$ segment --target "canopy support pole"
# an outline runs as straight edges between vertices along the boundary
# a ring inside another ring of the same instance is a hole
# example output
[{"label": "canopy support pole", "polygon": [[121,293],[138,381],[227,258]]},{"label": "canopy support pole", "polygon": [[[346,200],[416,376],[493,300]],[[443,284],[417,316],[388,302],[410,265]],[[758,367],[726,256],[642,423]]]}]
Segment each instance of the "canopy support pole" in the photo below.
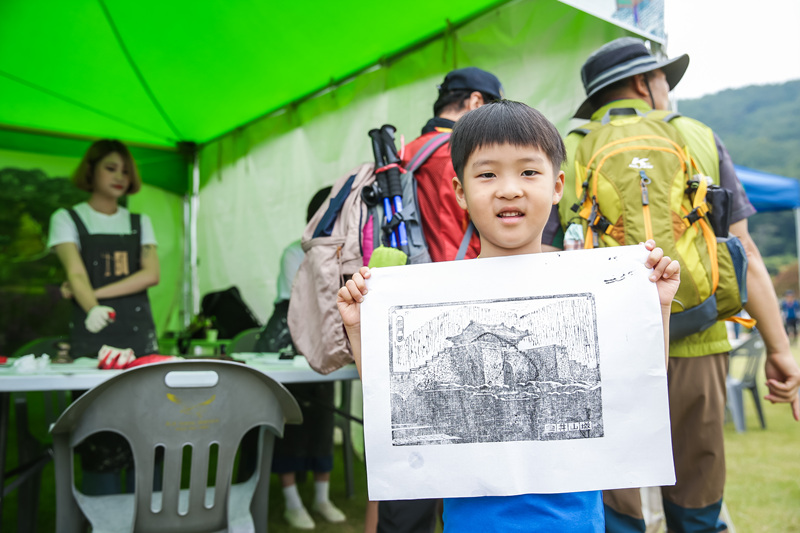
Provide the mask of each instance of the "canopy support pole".
[{"label": "canopy support pole", "polygon": [[193,315],[198,315],[200,311],[199,290],[197,236],[198,221],[199,199],[200,172],[199,167],[199,154],[195,145],[192,163],[192,187],[191,202],[190,229],[189,235],[190,241],[190,271],[191,293],[191,308]]},{"label": "canopy support pole", "polygon": [[194,143],[186,142],[179,144],[179,149],[185,154],[187,163],[190,167],[189,186],[189,191],[184,197],[184,266],[182,291],[183,297],[182,323],[184,328],[188,328],[194,316],[198,315],[200,311],[198,268],[197,229],[199,202],[199,191],[200,179],[198,146]]},{"label": "canopy support pole", "polygon": [[798,266],[798,283],[800,288],[800,207],[793,208],[795,223],[795,227],[797,248]]}]

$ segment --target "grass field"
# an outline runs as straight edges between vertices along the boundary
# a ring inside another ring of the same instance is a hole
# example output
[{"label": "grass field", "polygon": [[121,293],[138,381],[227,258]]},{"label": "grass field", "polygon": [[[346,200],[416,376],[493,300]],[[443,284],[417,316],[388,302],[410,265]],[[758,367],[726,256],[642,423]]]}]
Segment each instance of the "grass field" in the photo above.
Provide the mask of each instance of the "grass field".
[{"label": "grass field", "polygon": [[[745,397],[745,406],[748,432],[741,434],[736,433],[731,422],[725,428],[728,474],[725,497],[737,533],[785,533],[800,532],[800,423],[794,422],[786,405],[764,404],[767,430],[760,429],[751,397]],[[351,499],[346,499],[341,458],[341,450],[337,448],[331,485],[332,499],[349,517],[344,524],[326,524],[319,516],[316,531],[323,533],[347,533],[362,532],[366,501],[365,469],[363,463],[355,460],[356,495]],[[53,483],[54,472],[52,462],[44,469],[37,532],[50,533],[55,530],[55,497]],[[277,477],[273,476],[271,487],[269,529],[274,533],[295,532],[282,519],[282,496]],[[15,491],[3,501],[2,531],[16,533],[16,517],[17,495]],[[16,465],[14,420],[12,414],[7,470]],[[313,482],[300,483],[301,496],[308,506],[313,500]],[[41,404],[33,403],[32,414],[35,423],[41,416]],[[796,345],[793,349],[796,360],[800,361],[800,351]],[[45,438],[44,428],[40,427],[35,433]]]}]

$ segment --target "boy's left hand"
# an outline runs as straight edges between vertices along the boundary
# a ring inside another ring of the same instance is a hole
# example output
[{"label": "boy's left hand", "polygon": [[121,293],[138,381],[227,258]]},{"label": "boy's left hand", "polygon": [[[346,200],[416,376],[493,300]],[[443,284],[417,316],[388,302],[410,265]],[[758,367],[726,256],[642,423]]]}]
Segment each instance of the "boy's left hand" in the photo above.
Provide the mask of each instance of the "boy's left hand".
[{"label": "boy's left hand", "polygon": [[669,308],[680,284],[680,265],[676,260],[672,260],[666,256],[661,248],[656,247],[655,241],[649,240],[644,243],[646,248],[650,253],[645,263],[646,268],[654,268],[649,279],[656,283],[660,302],[662,308]]}]

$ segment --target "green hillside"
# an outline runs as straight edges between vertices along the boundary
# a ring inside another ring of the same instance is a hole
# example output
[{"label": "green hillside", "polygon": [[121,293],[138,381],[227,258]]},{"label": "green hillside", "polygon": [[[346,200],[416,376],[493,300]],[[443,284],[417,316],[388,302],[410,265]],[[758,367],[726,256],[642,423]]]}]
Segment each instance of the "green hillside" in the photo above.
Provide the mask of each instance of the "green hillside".
[{"label": "green hillside", "polygon": [[[800,179],[800,79],[774,85],[757,85],[728,90],[696,99],[679,101],[677,107],[682,114],[695,118],[705,123],[715,130],[731,153],[734,163],[763,171]],[[771,272],[775,274],[782,268],[796,260],[797,254],[793,214],[788,212],[757,214],[749,219],[750,230]]]}]

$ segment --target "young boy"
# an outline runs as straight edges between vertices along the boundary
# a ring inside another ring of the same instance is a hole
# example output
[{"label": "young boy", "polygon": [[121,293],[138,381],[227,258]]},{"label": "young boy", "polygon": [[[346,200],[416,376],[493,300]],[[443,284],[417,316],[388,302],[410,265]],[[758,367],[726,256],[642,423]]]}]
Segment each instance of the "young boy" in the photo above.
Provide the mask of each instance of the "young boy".
[{"label": "young boy", "polygon": [[[552,207],[561,197],[565,174],[559,170],[566,154],[563,142],[556,128],[541,113],[521,103],[504,100],[486,105],[468,113],[456,123],[451,140],[451,155],[457,176],[452,180],[458,204],[467,210],[480,235],[481,245],[480,258],[515,255],[541,252],[541,234]],[[604,532],[604,521],[601,491],[557,494],[528,494],[500,497],[450,498],[444,500],[445,532],[493,531]],[[650,252],[645,266],[653,269],[650,279],[657,284],[665,336],[665,354],[668,340],[670,305],[679,284],[679,264],[665,256],[652,240],[644,244]],[[360,304],[367,292],[365,281],[370,272],[365,268],[353,276],[338,293],[338,306],[349,337],[359,372],[361,363],[360,327]]]}]

